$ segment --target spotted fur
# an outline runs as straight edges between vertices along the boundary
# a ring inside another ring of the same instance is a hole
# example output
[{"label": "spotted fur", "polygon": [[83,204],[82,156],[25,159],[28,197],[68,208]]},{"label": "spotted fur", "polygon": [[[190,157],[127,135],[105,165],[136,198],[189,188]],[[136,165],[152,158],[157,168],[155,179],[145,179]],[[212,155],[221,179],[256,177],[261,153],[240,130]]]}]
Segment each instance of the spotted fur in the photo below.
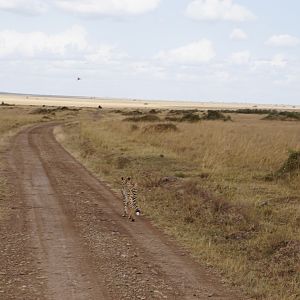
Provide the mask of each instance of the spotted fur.
[{"label": "spotted fur", "polygon": [[126,178],[122,177],[122,188],[121,190],[123,201],[124,210],[123,215],[125,217],[127,216],[131,221],[135,220],[134,216],[136,215],[140,215],[140,210],[137,204],[137,184],[133,183],[130,177]]}]

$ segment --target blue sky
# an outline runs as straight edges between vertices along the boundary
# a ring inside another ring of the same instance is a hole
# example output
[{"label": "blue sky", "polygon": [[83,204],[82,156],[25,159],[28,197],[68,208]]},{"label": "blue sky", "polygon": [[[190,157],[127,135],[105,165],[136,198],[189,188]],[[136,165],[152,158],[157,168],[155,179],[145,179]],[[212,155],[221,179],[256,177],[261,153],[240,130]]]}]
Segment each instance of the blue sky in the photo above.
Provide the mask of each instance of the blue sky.
[{"label": "blue sky", "polygon": [[[300,23],[299,19],[300,1],[294,0],[136,0],[0,0],[0,91],[29,93],[74,95],[155,99],[233,102],[300,104]],[[81,81],[76,80],[79,75]]]}]

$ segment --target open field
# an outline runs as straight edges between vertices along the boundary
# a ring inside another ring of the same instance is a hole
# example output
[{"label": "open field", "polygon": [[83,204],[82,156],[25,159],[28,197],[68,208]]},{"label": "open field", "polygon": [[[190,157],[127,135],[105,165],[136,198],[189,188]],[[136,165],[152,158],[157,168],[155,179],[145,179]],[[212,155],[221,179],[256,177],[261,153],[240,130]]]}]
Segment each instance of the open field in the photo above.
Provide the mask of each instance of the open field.
[{"label": "open field", "polygon": [[[278,121],[262,120],[263,115],[251,114],[231,114],[232,121],[171,122],[174,125],[161,126],[156,124],[170,124],[163,121],[170,113],[163,111],[153,112],[162,121],[134,122],[142,112],[106,111],[96,114],[92,111],[81,111],[79,122],[68,124],[56,132],[57,137],[70,152],[100,177],[119,189],[120,177],[130,175],[138,182],[141,207],[144,212],[156,224],[178,240],[198,259],[216,267],[233,283],[243,287],[246,292],[257,299],[300,299],[300,197],[299,154],[293,164],[290,164],[292,155],[289,151],[300,151],[300,123],[295,121]],[[122,120],[133,114],[137,115],[132,119]]]},{"label": "open field", "polygon": [[122,204],[121,199],[104,184],[98,180],[62,148],[53,135],[53,129],[63,121],[75,123],[79,120],[78,114],[88,114],[95,118],[101,117],[99,110],[89,109],[81,111],[64,108],[20,108],[14,107],[11,112],[16,109],[15,119],[23,122],[30,115],[37,115],[40,119],[30,119],[34,125],[24,127],[8,139],[6,150],[0,153],[3,165],[0,169],[0,210],[2,214],[0,221],[0,254],[0,287],[1,299],[129,299],[208,299],[206,298],[229,300],[245,299],[238,289],[226,286],[219,276],[203,265],[199,264],[171,239],[155,228],[145,217],[133,223],[121,217]]},{"label": "open field", "polygon": [[28,95],[6,93],[2,94],[0,92],[0,103],[3,101],[10,104],[25,105],[34,105],[65,106],[88,107],[98,107],[99,104],[105,108],[160,108],[171,109],[169,108],[188,109],[194,108],[203,109],[232,109],[247,108],[270,109],[297,110],[300,110],[300,105],[275,105],[269,104],[233,103],[211,102],[203,101],[199,102],[181,101],[150,101],[139,99],[121,99],[109,98],[85,97],[50,96]]},{"label": "open field", "polygon": [[[163,271],[152,273],[152,269],[145,270],[143,261],[154,260],[158,266],[162,248],[166,257],[173,255],[172,260],[164,261],[162,265],[169,274],[168,293],[182,299],[189,293],[221,299],[236,299],[217,283],[210,287],[213,278],[196,265],[177,268],[185,272],[202,272],[208,278],[200,282],[204,290],[200,291],[192,278],[185,278],[189,290],[177,290],[171,269],[184,261],[163,243],[164,238],[159,234],[155,234],[143,216],[133,228],[124,220],[120,220],[121,208],[119,200],[110,194],[59,147],[52,137],[52,125],[47,125],[48,121],[64,123],[54,129],[57,140],[93,173],[119,193],[121,176],[132,176],[139,186],[139,202],[143,213],[157,226],[173,237],[198,261],[218,270],[228,283],[241,287],[245,293],[256,299],[285,300],[298,299],[300,295],[300,175],[300,123],[296,112],[294,122],[288,113],[266,119],[264,114],[243,114],[231,113],[219,114],[214,112],[155,109],[101,109],[93,108],[71,109],[62,107],[0,106],[1,149],[10,149],[8,142],[21,126],[45,122],[18,135],[10,156],[24,186],[23,196],[17,194],[14,172],[6,170],[0,180],[0,216],[3,259],[0,263],[9,277],[0,277],[7,294],[46,298],[51,290],[59,295],[67,295],[69,291],[63,289],[59,282],[66,282],[72,278],[79,281],[83,288],[82,297],[88,296],[84,290],[90,284],[79,279],[71,272],[68,280],[62,275],[54,277],[50,274],[65,273],[51,268],[54,264],[58,268],[64,264],[69,268],[77,268],[77,256],[86,251],[83,245],[88,245],[97,256],[86,260],[89,265],[99,265],[99,269],[93,271],[107,274],[106,280],[100,274],[91,291],[105,292],[107,300],[114,293],[112,299],[130,299],[142,290],[150,295],[153,291],[141,281],[136,281],[133,290],[125,295],[122,287],[126,280],[119,277],[121,268],[131,268],[130,261],[126,261],[108,245],[118,243],[117,249],[123,249],[124,245],[134,245],[134,249],[126,249],[134,258],[137,252],[139,259],[135,266],[144,277],[149,276],[147,283],[161,286],[159,291],[165,291]],[[62,262],[58,251],[49,266],[47,257],[38,258],[43,261],[42,268],[37,267],[33,251],[27,249],[39,249],[42,242],[52,254],[61,248],[72,254],[67,261]],[[45,203],[60,212],[63,216],[55,221],[48,209],[40,210],[42,203],[39,199],[47,199]],[[79,229],[80,236],[64,226],[65,217]],[[66,238],[60,235],[65,231],[69,233],[65,245],[59,246],[54,242]],[[34,198],[29,197],[28,182],[32,182],[32,189],[36,189]],[[40,243],[36,242],[35,226],[43,229],[39,235]],[[33,207],[33,211],[15,209],[15,207]],[[115,238],[111,233],[121,232],[121,240]],[[77,240],[81,241],[74,250],[72,246]],[[16,273],[29,274],[19,279]],[[59,210],[62,202],[66,213]],[[29,227],[28,220],[36,220]],[[61,238],[51,238],[54,233]],[[118,288],[111,284],[118,281]],[[28,286],[26,293],[21,287]],[[50,195],[60,195],[56,199]],[[54,221],[56,230],[51,226]],[[134,234],[138,229],[138,238]],[[149,244],[149,240],[157,242]]]},{"label": "open field", "polygon": [[5,106],[0,104],[0,139],[3,139],[6,134],[11,130],[16,130],[21,127],[27,125],[40,122],[60,120],[64,119],[65,120],[77,114],[78,110],[59,107],[58,108],[52,107],[41,107],[41,108],[33,106],[16,106],[7,102],[4,102]]}]

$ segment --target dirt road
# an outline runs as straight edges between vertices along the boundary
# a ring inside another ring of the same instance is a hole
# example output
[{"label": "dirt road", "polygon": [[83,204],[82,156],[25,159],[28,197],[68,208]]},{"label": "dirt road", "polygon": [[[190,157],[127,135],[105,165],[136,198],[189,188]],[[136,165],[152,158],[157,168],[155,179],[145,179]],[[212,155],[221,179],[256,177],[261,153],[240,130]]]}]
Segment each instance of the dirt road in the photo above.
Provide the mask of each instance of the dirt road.
[{"label": "dirt road", "polygon": [[[14,200],[9,204],[15,213],[15,221],[11,219],[8,231],[16,234],[11,237],[10,244],[15,251],[13,256],[10,248],[2,251],[8,259],[0,261],[4,265],[0,290],[0,299],[173,299],[244,299],[222,284],[220,279],[208,269],[198,264],[192,259],[169,238],[155,228],[144,216],[132,223],[121,217],[122,206],[119,197],[100,182],[58,144],[53,135],[54,124],[42,124],[24,130],[15,137],[7,156],[8,165],[6,173],[10,186],[14,189]],[[21,227],[18,220],[23,220]]]}]

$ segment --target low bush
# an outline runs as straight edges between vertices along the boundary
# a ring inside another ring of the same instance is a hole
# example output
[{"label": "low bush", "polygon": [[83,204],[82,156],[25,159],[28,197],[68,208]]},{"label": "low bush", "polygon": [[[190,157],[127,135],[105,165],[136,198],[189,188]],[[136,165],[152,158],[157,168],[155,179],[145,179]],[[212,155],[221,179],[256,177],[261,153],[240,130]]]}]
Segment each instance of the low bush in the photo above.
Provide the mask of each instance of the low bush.
[{"label": "low bush", "polygon": [[129,116],[135,116],[142,115],[144,114],[140,111],[138,110],[134,110],[132,111],[128,111],[122,112],[121,111],[122,115]]},{"label": "low bush", "polygon": [[197,122],[201,120],[200,116],[196,114],[192,113],[188,113],[184,115],[180,120],[180,122]]},{"label": "low bush", "polygon": [[145,132],[168,132],[172,131],[174,132],[178,131],[178,129],[176,125],[171,123],[162,123],[158,124],[146,126],[143,130]]},{"label": "low bush", "polygon": [[5,103],[3,100],[0,105],[3,106],[14,106],[14,104],[11,104]]},{"label": "low bush", "polygon": [[204,115],[203,119],[206,120],[216,120],[231,121],[231,117],[230,116],[226,116],[222,113],[219,111],[212,110],[208,110],[206,114]]},{"label": "low bush", "polygon": [[167,113],[170,114],[176,115],[185,114],[193,114],[198,112],[198,110],[196,109],[185,110],[181,110],[177,109],[179,110],[171,110]]},{"label": "low bush", "polygon": [[264,109],[250,109],[246,108],[248,109],[244,109],[230,110],[228,109],[224,110],[220,110],[220,112],[225,113],[231,113],[248,114],[263,114],[276,113],[277,111],[278,110]]},{"label": "low bush", "polygon": [[146,116],[134,117],[125,118],[123,121],[134,122],[156,122],[160,121],[160,118],[154,115],[144,115]]},{"label": "low bush", "polygon": [[288,159],[284,162],[282,166],[275,172],[271,174],[267,175],[265,179],[270,180],[276,179],[283,178],[287,176],[292,176],[300,171],[300,151],[290,151]]},{"label": "low bush", "polygon": [[128,158],[124,157],[118,157],[116,160],[116,168],[119,169],[124,169],[130,162],[130,160]]},{"label": "low bush", "polygon": [[37,108],[33,110],[30,114],[50,114],[54,115],[55,113],[55,109],[48,108],[44,108],[45,107],[41,108]]},{"label": "low bush", "polygon": [[133,124],[132,123],[131,128],[130,126],[131,131],[135,131],[139,129],[139,127],[137,125]]},{"label": "low bush", "polygon": [[165,119],[167,121],[176,122],[180,122],[181,118],[180,117],[170,116],[166,116]]},{"label": "low bush", "polygon": [[152,109],[147,113],[152,114],[157,114],[161,111],[154,109]]},{"label": "low bush", "polygon": [[263,118],[263,120],[272,120],[289,121],[300,121],[300,112],[294,112],[284,111],[282,112],[273,112],[269,113],[266,117]]},{"label": "low bush", "polygon": [[37,108],[30,112],[32,113],[29,114],[50,114],[54,115],[56,113],[54,112],[65,111],[79,111],[79,109],[77,108],[71,108],[64,106],[54,107],[48,108],[43,105],[43,107]]}]

